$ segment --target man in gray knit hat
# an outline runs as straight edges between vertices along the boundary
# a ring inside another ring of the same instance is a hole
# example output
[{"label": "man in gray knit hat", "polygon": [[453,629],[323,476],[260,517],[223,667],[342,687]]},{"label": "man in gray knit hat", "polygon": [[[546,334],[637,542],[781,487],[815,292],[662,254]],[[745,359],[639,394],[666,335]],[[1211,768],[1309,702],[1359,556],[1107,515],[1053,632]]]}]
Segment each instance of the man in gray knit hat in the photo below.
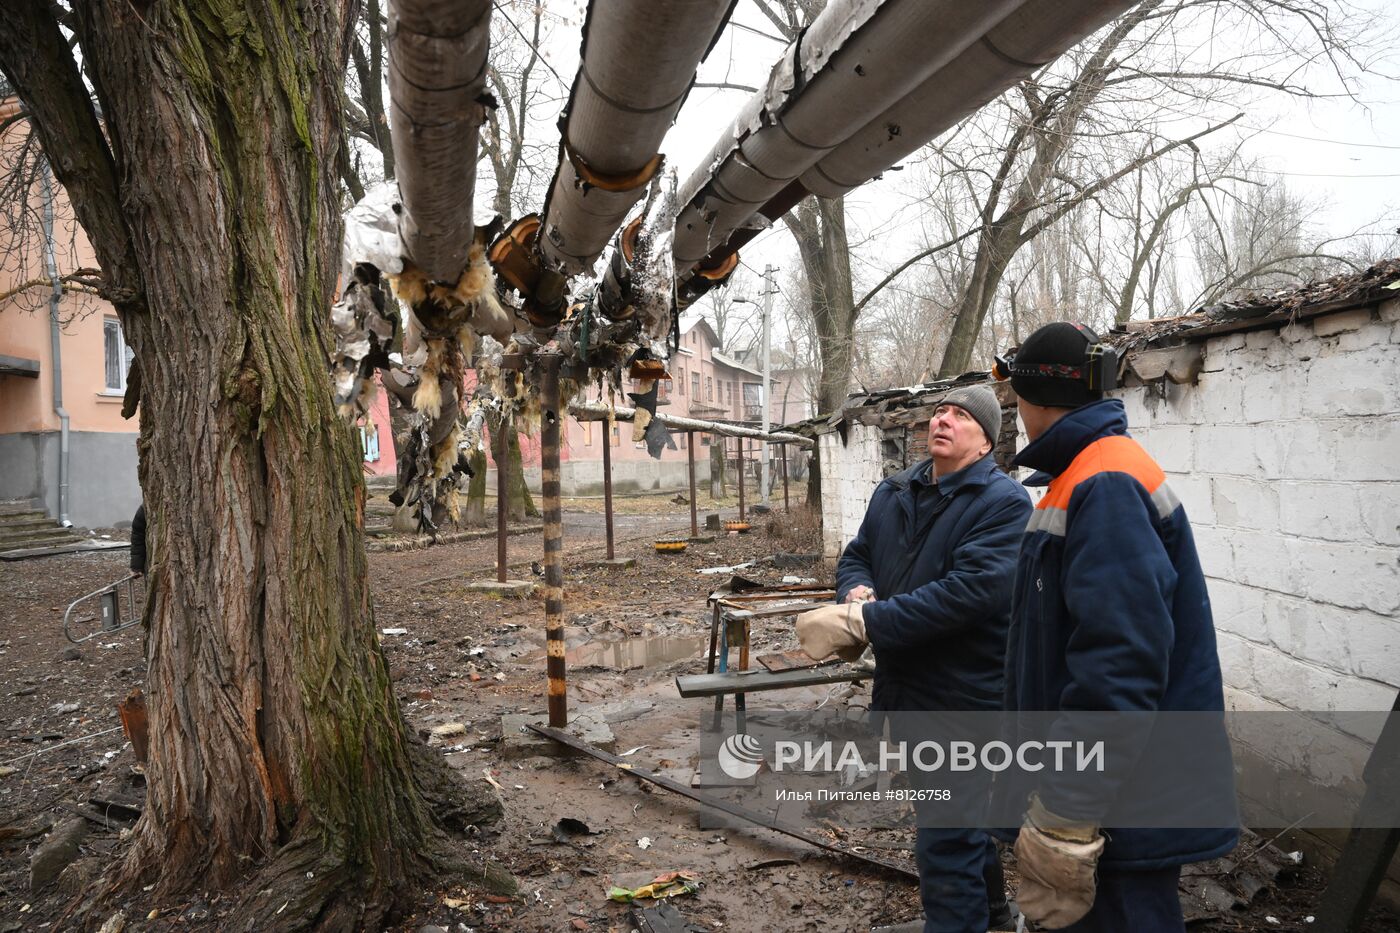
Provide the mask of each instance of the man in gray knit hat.
[{"label": "man in gray knit hat", "polygon": [[[950,391],[935,407],[928,428],[929,459],[887,479],[876,488],[859,532],[844,550],[836,572],[838,604],[800,615],[796,623],[803,650],[817,660],[835,654],[853,660],[869,644],[876,660],[871,708],[880,712],[1001,709],[1012,588],[1018,549],[1032,509],[1026,490],[996,467],[991,453],[1001,432],[1002,411],[994,392],[985,386],[967,386]],[[1011,920],[995,845],[981,829],[919,827],[915,852],[920,874],[925,933],[975,933],[1004,929]]]}]

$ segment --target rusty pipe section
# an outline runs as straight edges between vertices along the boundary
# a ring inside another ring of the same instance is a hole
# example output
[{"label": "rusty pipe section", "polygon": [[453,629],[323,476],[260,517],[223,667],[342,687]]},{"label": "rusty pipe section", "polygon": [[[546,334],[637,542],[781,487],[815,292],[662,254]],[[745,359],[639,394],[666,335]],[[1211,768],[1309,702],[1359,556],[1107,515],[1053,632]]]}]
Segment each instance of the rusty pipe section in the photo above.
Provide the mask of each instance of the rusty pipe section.
[{"label": "rusty pipe section", "polygon": [[560,162],[548,196],[538,248],[547,266],[569,276],[589,271],[630,210],[643,195],[661,163],[659,146],[690,89],[698,66],[723,27],[736,0],[594,0],[589,4],[579,66],[564,119]]},{"label": "rusty pipe section", "polygon": [[564,621],[562,518],[561,497],[560,454],[561,421],[564,415],[560,395],[560,369],[563,357],[557,352],[540,353],[541,459],[541,489],[543,501],[543,551],[546,642],[547,706],[549,724],[557,729],[567,726],[567,694]]},{"label": "rusty pipe section", "polygon": [[678,269],[689,270],[727,242],[733,232],[754,223],[765,227],[770,220],[757,216],[759,210],[799,176],[868,122],[870,115],[892,105],[949,62],[1024,2],[1020,0],[832,0],[775,64],[765,87],[752,96],[709,154],[681,188],[674,251]]},{"label": "rusty pipe section", "polygon": [[430,282],[456,285],[467,268],[475,231],[472,204],[479,131],[491,101],[485,90],[491,0],[389,0],[387,38],[392,131],[397,181],[403,210],[399,218],[399,231],[408,257]]},{"label": "rusty pipe section", "polygon": [[838,197],[853,190],[913,152],[1062,53],[1133,5],[1134,0],[1030,0],[914,89],[802,174],[801,183],[808,192],[825,197]]}]

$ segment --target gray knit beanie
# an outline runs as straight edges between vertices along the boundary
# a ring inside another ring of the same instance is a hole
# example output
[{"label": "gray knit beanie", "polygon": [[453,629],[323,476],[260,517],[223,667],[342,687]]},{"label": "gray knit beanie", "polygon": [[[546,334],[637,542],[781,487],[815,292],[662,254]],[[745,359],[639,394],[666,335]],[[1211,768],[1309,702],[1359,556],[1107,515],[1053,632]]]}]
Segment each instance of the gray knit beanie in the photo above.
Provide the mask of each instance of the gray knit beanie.
[{"label": "gray knit beanie", "polygon": [[967,411],[980,425],[993,447],[997,444],[1002,424],[1002,413],[1001,406],[993,390],[985,386],[973,385],[955,389],[942,398],[938,404],[948,404],[955,405]]}]

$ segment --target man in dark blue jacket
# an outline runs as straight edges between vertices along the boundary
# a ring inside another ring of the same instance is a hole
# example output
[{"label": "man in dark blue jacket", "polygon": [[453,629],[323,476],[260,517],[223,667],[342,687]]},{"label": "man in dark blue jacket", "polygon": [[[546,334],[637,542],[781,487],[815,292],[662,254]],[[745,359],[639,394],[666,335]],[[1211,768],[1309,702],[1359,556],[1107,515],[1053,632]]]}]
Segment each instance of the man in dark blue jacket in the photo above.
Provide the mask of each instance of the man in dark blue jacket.
[{"label": "man in dark blue jacket", "polygon": [[[997,468],[990,453],[1001,428],[1001,407],[991,389],[979,386],[953,390],[936,408],[929,425],[929,459],[885,480],[876,488],[857,536],[845,548],[837,569],[837,605],[809,612],[798,618],[798,632],[805,652],[818,659],[834,653],[849,657],[870,644],[876,660],[872,708],[887,711],[997,710],[1001,706],[1011,587],[1018,544],[1031,511],[1029,497],[1017,483]],[[916,842],[926,933],[977,933],[1002,928],[1011,919],[994,842],[980,829],[919,828]]]},{"label": "man in dark blue jacket", "polygon": [[[1014,462],[1038,471],[1026,484],[1048,486],[1029,523],[1020,552],[1007,657],[1006,710],[1057,712],[1050,730],[1056,739],[1070,738],[1087,718],[1074,713],[1186,711],[1205,725],[1193,737],[1194,753],[1223,767],[1226,795],[1229,799],[1228,746],[1222,719],[1210,714],[1223,710],[1222,682],[1207,591],[1187,517],[1161,469],[1129,435],[1122,403],[1102,396],[1114,383],[1114,355],[1089,328],[1060,322],[1039,329],[999,367],[998,375],[1010,377],[1029,442]],[[1015,844],[1022,881],[1017,899],[1026,916],[1045,927],[1085,933],[1179,933],[1185,929],[1176,889],[1182,864],[1226,854],[1239,838],[1235,828],[1201,829],[1101,828],[1102,818],[1114,805],[1115,783],[1046,776],[1039,781]],[[1120,776],[1142,771],[1139,746],[1110,750]]]}]

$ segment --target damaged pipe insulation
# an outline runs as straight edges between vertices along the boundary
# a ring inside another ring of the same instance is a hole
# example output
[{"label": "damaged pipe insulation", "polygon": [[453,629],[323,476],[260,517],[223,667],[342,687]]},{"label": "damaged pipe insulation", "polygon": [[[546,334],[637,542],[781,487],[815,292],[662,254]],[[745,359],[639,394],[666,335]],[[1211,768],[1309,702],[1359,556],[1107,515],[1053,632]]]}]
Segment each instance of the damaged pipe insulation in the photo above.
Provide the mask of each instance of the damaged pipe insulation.
[{"label": "damaged pipe insulation", "polygon": [[843,196],[906,157],[962,119],[1055,58],[1134,4],[1130,0],[1030,0],[903,98],[885,110],[800,177],[806,192],[829,198]]},{"label": "damaged pipe insulation", "polygon": [[547,264],[570,276],[589,271],[660,166],[659,147],[693,82],[699,62],[708,53],[737,0],[673,0],[664,4],[649,0],[595,0],[589,4],[578,71],[563,122],[560,161],[544,211],[543,233],[537,245]]},{"label": "damaged pipe insulation", "polygon": [[402,207],[398,227],[408,258],[432,282],[455,286],[466,271],[475,233],[472,205],[480,127],[492,102],[485,89],[491,0],[390,0],[387,36],[392,133],[397,181]]},{"label": "damaged pipe insulation", "polygon": [[756,212],[811,166],[868,122],[871,113],[881,111],[906,95],[1018,7],[1025,0],[985,0],[976,4],[952,0],[832,0],[775,64],[765,87],[753,95],[704,161],[682,187],[674,248],[678,268],[689,269],[727,241],[732,232],[751,221]]}]

